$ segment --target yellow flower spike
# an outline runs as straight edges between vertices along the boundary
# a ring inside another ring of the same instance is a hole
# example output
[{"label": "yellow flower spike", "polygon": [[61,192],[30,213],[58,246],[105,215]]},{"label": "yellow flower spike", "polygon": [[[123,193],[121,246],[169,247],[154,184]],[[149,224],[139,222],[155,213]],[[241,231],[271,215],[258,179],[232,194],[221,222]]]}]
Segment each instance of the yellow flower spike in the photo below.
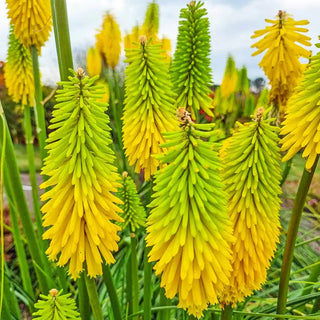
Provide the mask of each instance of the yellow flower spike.
[{"label": "yellow flower spike", "polygon": [[149,2],[147,9],[144,22],[142,26],[141,33],[147,37],[147,39],[151,39],[151,43],[158,43],[159,41],[158,37],[159,23],[159,5],[155,2],[151,2],[150,4]]},{"label": "yellow flower spike", "polygon": [[128,65],[125,72],[126,73],[125,86],[126,91],[124,104],[123,125],[123,139],[125,151],[130,165],[135,165],[135,170],[138,174],[143,169],[145,179],[149,180],[151,175],[156,171],[159,165],[159,161],[150,155],[162,153],[159,144],[165,142],[161,133],[173,130],[178,126],[173,106],[174,104],[172,89],[168,74],[168,66],[161,55],[160,45],[154,45],[147,41],[146,36],[141,36],[139,47],[126,51]]},{"label": "yellow flower spike", "polygon": [[151,248],[149,255],[149,262],[156,261],[154,268],[157,276],[161,274],[161,285],[165,290],[167,298],[173,298],[177,293],[179,297],[179,307],[188,309],[188,313],[200,318],[209,303],[214,304],[218,302],[217,296],[221,294],[225,284],[228,284],[231,276],[231,253],[229,242],[233,242],[232,230],[226,207],[226,195],[223,190],[224,186],[219,171],[221,167],[217,153],[213,148],[213,143],[205,140],[213,135],[212,124],[193,124],[189,115],[184,108],[179,108],[178,115],[181,120],[182,127],[174,132],[163,133],[167,142],[161,146],[169,149],[166,153],[158,156],[162,163],[168,165],[159,170],[155,175],[150,215],[147,220],[147,233],[146,242]]},{"label": "yellow flower spike", "polygon": [[264,108],[258,108],[255,121],[243,125],[239,123],[239,130],[234,133],[232,137],[227,140],[227,148],[223,152],[224,161],[223,175],[227,193],[229,198],[228,207],[229,215],[232,222],[236,241],[231,246],[233,257],[232,263],[233,269],[230,279],[230,284],[225,286],[223,293],[219,298],[221,306],[234,305],[241,301],[247,296],[251,295],[253,290],[258,290],[266,280],[266,271],[270,265],[270,261],[274,255],[276,245],[279,241],[280,225],[279,219],[280,201],[279,196],[281,192],[280,183],[281,177],[279,140],[278,135],[279,128],[268,124],[275,119],[263,120]]},{"label": "yellow flower spike", "polygon": [[102,30],[96,35],[96,46],[99,51],[103,56],[108,66],[114,69],[117,65],[119,61],[121,52],[121,34],[119,26],[116,21],[113,15],[108,12],[104,17],[102,26]]},{"label": "yellow flower spike", "polygon": [[34,106],[34,82],[33,76],[32,61],[30,53],[28,49],[16,39],[12,28],[9,37],[9,44],[7,56],[7,61],[4,68],[5,82],[8,89],[8,93],[12,98],[14,102],[21,103],[24,107],[25,105]]},{"label": "yellow flower spike", "polygon": [[310,46],[310,37],[303,34],[309,30],[300,26],[310,23],[306,20],[296,21],[285,12],[280,10],[275,20],[270,20],[266,19],[265,22],[273,24],[264,29],[256,31],[251,38],[264,37],[251,46],[258,49],[252,55],[254,56],[266,51],[259,65],[261,66],[269,80],[271,87],[269,95],[269,103],[273,104],[279,108],[282,115],[285,111],[287,102],[293,91],[300,79],[304,69],[303,65],[299,61],[300,57],[309,58],[310,52],[299,45]]},{"label": "yellow flower spike", "polygon": [[104,80],[103,79],[99,79],[97,82],[97,85],[99,85],[103,87],[103,94],[102,98],[97,100],[97,101],[107,103],[109,103],[110,97],[110,92],[108,83]]},{"label": "yellow flower spike", "polygon": [[11,22],[14,26],[14,32],[18,40],[24,45],[29,48],[31,45],[35,45],[39,53],[41,48],[48,39],[52,28],[51,7],[50,0],[7,0],[8,16]]},{"label": "yellow flower spike", "polygon": [[87,70],[90,76],[92,77],[97,75],[100,76],[101,71],[102,67],[101,62],[101,57],[97,48],[91,47],[88,49],[87,56]]},{"label": "yellow flower spike", "polygon": [[170,39],[166,38],[162,38],[161,43],[162,45],[161,49],[165,52],[162,54],[166,59],[166,61],[169,65],[171,61],[171,43]]},{"label": "yellow flower spike", "polygon": [[[304,72],[303,79],[288,102],[288,107],[285,121],[283,123],[283,127],[281,131],[281,135],[286,135],[281,141],[282,147],[282,151],[288,151],[282,161],[286,161],[293,157],[296,153],[303,149],[304,149],[302,156],[307,158],[306,167],[307,171],[311,169],[318,154],[320,154],[320,101],[320,84],[319,80],[320,74],[320,51],[315,56],[311,57],[311,61],[308,67]],[[320,43],[316,46],[320,47]]]},{"label": "yellow flower spike", "polygon": [[236,92],[237,87],[238,83],[238,71],[236,68],[234,59],[229,54],[227,61],[226,67],[223,79],[221,85],[221,97],[224,99],[228,99],[232,94]]},{"label": "yellow flower spike", "polygon": [[133,27],[131,33],[126,35],[124,38],[124,48],[127,49],[131,49],[137,47],[137,45],[133,43],[137,43],[139,42],[139,38],[141,34],[141,29],[139,25],[137,25]]},{"label": "yellow flower spike", "polygon": [[117,169],[112,164],[115,159],[114,153],[109,146],[112,142],[110,135],[109,119],[106,113],[107,104],[96,101],[102,98],[103,92],[100,87],[93,85],[99,76],[91,78],[85,76],[82,69],[78,69],[68,81],[59,82],[63,89],[58,90],[56,98],[57,102],[49,128],[53,131],[49,135],[47,142],[48,155],[41,173],[48,176],[48,180],[41,185],[41,189],[53,187],[41,196],[42,201],[48,200],[41,209],[44,214],[43,224],[47,229],[43,235],[43,239],[50,239],[50,245],[46,252],[51,260],[58,259],[58,265],[63,266],[69,262],[69,273],[75,280],[86,264],[88,276],[93,277],[102,273],[102,256],[108,264],[113,263],[114,259],[111,252],[117,250],[118,232],[121,228],[111,221],[123,221],[118,214],[122,210],[116,205],[123,203],[114,194],[121,185],[118,181],[120,177],[117,173]]}]

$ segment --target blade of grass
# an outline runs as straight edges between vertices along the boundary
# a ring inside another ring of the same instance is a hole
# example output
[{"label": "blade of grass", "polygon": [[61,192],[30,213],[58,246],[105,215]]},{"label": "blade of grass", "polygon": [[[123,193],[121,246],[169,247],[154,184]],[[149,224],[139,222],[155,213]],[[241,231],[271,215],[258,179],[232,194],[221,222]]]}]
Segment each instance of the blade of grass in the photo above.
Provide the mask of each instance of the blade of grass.
[{"label": "blade of grass", "polygon": [[[36,173],[34,157],[34,153],[32,133],[31,120],[30,108],[27,104],[24,108],[24,123],[25,135],[27,154],[28,159],[29,171],[30,180],[32,188],[32,194],[34,213],[36,221],[37,229],[40,239],[43,233],[42,220],[40,209],[39,198],[38,187]],[[44,251],[46,248],[46,243],[41,239],[40,244],[41,247]]]},{"label": "blade of grass", "polygon": [[[4,244],[4,196],[3,198],[4,190],[4,166],[6,147],[6,131],[4,126],[3,125],[2,138],[2,148],[1,152],[0,171],[0,227],[1,249],[1,268],[0,291],[0,320],[3,307],[4,291],[4,263],[5,259]],[[0,116],[2,119],[4,112],[2,108],[2,106],[0,103]]]},{"label": "blade of grass", "polygon": [[[14,187],[12,190],[13,192],[13,198],[20,216],[23,228],[28,244],[29,249],[33,260],[40,266],[49,273],[49,269],[50,270],[48,261],[46,257],[42,251],[39,245],[39,240],[36,235],[35,232],[26,200],[25,195],[23,190],[16,160],[13,146],[8,127],[4,115],[0,116],[0,131],[2,136],[3,130],[6,130],[6,138],[5,161],[9,179]],[[39,279],[40,288],[43,293],[48,292],[50,288],[47,279],[43,275],[36,270],[38,281]],[[5,180],[5,186],[9,183]],[[2,148],[2,142],[1,144],[1,150]]]},{"label": "blade of grass", "polygon": [[14,203],[12,193],[13,193],[12,188],[8,174],[8,170],[5,170],[4,178],[6,182],[6,193],[9,204],[10,215],[11,219],[13,237],[18,260],[19,262],[20,274],[22,281],[23,288],[26,292],[32,299],[30,302],[30,305],[33,306],[35,298],[31,281],[31,277],[30,275],[29,268],[26,255],[24,248],[23,242],[21,238],[21,235],[16,206]]}]

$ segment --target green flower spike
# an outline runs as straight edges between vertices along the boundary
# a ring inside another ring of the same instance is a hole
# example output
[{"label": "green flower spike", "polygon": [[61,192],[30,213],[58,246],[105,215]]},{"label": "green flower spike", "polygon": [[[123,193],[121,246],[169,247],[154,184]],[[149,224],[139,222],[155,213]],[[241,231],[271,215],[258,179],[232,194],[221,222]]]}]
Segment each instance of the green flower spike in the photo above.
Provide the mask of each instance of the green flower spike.
[{"label": "green flower spike", "polygon": [[150,44],[146,37],[142,35],[139,40],[140,44],[135,48],[126,50],[127,60],[129,64],[126,69],[125,94],[123,121],[123,139],[125,151],[130,165],[135,165],[135,170],[138,174],[143,169],[145,179],[149,180],[151,175],[156,171],[159,165],[159,161],[155,158],[151,157],[152,154],[159,154],[161,151],[159,144],[165,142],[161,132],[166,132],[175,130],[178,126],[175,114],[174,103],[172,88],[168,73],[168,66],[161,54],[160,45],[156,45]]},{"label": "green flower spike", "polygon": [[146,213],[140,199],[136,189],[136,186],[133,180],[125,170],[122,175],[122,187],[118,191],[117,195],[123,202],[123,204],[118,206],[124,211],[121,215],[125,221],[123,226],[123,230],[127,225],[130,225],[130,231],[134,232],[141,226],[145,224]]},{"label": "green flower spike", "polygon": [[281,178],[279,138],[278,136],[279,128],[268,124],[275,119],[263,120],[264,108],[259,108],[256,114],[255,121],[240,126],[231,138],[227,139],[227,146],[224,152],[224,180],[229,198],[228,207],[230,218],[232,222],[236,241],[231,246],[233,254],[233,271],[230,278],[230,284],[226,286],[220,301],[221,305],[235,304],[251,294],[253,290],[258,290],[266,280],[267,272],[277,244],[279,242],[280,224],[279,218],[280,202],[279,196],[281,192],[280,183]]},{"label": "green flower spike", "polygon": [[144,34],[148,39],[152,37],[152,43],[155,43],[160,40],[158,39],[159,23],[159,5],[155,2],[151,2],[150,4],[149,2],[147,9],[144,22],[142,26],[142,34]]},{"label": "green flower spike", "polygon": [[76,304],[74,300],[70,298],[70,294],[62,295],[62,289],[59,293],[57,289],[51,289],[47,296],[40,294],[40,298],[34,307],[39,310],[32,314],[34,320],[81,320],[80,316],[76,308]]},{"label": "green flower spike", "polygon": [[201,317],[202,311],[206,309],[208,303],[214,304],[218,302],[217,297],[222,291],[225,283],[229,282],[231,267],[231,254],[229,243],[233,240],[231,224],[228,217],[226,205],[226,196],[223,190],[224,186],[220,174],[221,165],[217,153],[213,148],[213,143],[202,140],[213,135],[212,124],[196,124],[191,121],[190,114],[183,108],[179,108],[178,113],[183,126],[177,131],[164,134],[167,141],[162,147],[171,149],[164,155],[157,156],[163,164],[169,164],[155,173],[155,184],[153,190],[150,215],[147,222],[147,245],[152,247],[149,256],[149,261],[157,261],[154,267],[157,275],[162,274],[161,285],[165,290],[167,298],[173,298],[178,292],[179,298],[179,307],[187,309],[190,314]]},{"label": "green flower spike", "polygon": [[212,85],[211,78],[210,57],[209,59],[210,49],[209,20],[206,16],[207,12],[202,2],[191,1],[186,8],[181,9],[180,15],[179,30],[176,49],[170,72],[174,89],[177,95],[176,103],[176,107],[183,107],[192,113],[194,119],[198,110],[201,109],[209,116],[214,116],[210,109],[212,101],[209,95],[211,91],[209,87]]}]

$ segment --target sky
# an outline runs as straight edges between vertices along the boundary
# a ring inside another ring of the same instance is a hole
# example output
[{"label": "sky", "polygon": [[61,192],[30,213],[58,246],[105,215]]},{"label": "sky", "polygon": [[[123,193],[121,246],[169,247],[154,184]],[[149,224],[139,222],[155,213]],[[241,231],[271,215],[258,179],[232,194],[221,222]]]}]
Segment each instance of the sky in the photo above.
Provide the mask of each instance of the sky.
[{"label": "sky", "polygon": [[[269,0],[265,1],[257,0],[209,0],[204,1],[210,23],[211,45],[211,64],[214,84],[220,84],[223,77],[226,61],[229,54],[234,57],[238,69],[245,65],[248,70],[248,77],[253,80],[258,77],[265,77],[258,64],[263,55],[252,57],[251,55],[255,50],[250,46],[257,40],[250,38],[255,30],[263,29],[267,25],[264,18],[273,19],[280,9],[292,15],[295,20],[307,19],[311,23],[307,26],[309,30],[308,34],[311,38],[312,47],[308,47],[316,54],[317,50],[314,44],[320,42],[317,37],[320,33],[320,0]],[[150,0],[66,0],[67,4],[72,51],[75,56],[79,52],[84,52],[90,46],[94,45],[96,32],[101,26],[104,13],[109,11],[114,15],[120,26],[123,37],[137,23],[142,24],[147,6]],[[175,48],[177,35],[180,9],[186,7],[187,0],[158,0],[160,11],[160,21],[159,36],[165,36],[171,39],[173,49]],[[49,40],[43,48],[40,60],[40,66],[43,83],[52,85],[59,80],[59,76],[53,32]],[[6,60],[9,25],[5,0],[0,0],[0,60]],[[75,69],[81,66],[75,65]]]}]

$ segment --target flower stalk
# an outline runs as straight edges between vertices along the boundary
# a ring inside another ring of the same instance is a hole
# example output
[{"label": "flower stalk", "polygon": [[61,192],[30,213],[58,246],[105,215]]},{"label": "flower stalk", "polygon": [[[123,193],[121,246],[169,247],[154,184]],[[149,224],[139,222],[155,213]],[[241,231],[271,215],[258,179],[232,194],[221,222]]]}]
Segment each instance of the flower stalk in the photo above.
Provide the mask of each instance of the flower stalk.
[{"label": "flower stalk", "polygon": [[277,306],[277,314],[284,314],[286,311],[286,305],[289,285],[290,273],[294,254],[295,244],[301,219],[304,206],[310,185],[317,165],[319,156],[318,155],[310,171],[304,170],[298,189],[293,208],[288,231],[287,236],[282,263],[282,267],[280,277],[279,292]]},{"label": "flower stalk", "polygon": [[46,130],[45,117],[44,106],[42,103],[43,98],[42,91],[40,76],[38,56],[38,52],[35,46],[33,44],[31,47],[31,53],[33,69],[34,84],[35,90],[35,114],[37,130],[36,130],[38,137],[39,141],[40,153],[42,164],[47,154],[45,147],[46,145],[46,136],[47,138]]}]

